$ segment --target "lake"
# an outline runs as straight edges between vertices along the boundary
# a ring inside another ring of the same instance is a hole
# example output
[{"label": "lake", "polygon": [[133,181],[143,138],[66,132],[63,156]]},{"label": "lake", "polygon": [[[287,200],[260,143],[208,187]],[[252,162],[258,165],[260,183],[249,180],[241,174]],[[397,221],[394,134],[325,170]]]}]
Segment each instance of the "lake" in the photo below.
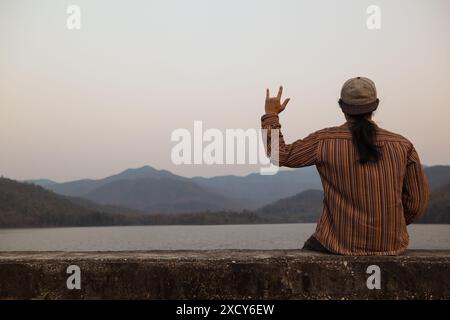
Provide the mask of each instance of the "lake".
[{"label": "lake", "polygon": [[[35,229],[0,229],[0,251],[109,251],[132,250],[165,250],[206,249],[292,249],[301,248],[304,242],[313,232],[316,224],[261,224],[255,225],[159,226],[136,226],[102,227],[43,228]],[[450,225],[413,225],[408,227],[411,239],[410,244],[410,249],[450,249]]]}]

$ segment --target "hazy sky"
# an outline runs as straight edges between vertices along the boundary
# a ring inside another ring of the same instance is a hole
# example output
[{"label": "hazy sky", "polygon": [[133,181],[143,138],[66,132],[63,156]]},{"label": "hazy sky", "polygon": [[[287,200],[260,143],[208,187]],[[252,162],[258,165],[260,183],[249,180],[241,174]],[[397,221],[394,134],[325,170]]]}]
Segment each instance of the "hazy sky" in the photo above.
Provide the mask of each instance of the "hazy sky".
[{"label": "hazy sky", "polygon": [[[203,120],[204,128],[259,128],[267,86],[274,90],[282,83],[291,101],[281,118],[286,140],[291,142],[323,127],[341,124],[344,118],[336,103],[342,83],[349,77],[363,75],[375,80],[382,101],[375,118],[380,126],[408,137],[414,143],[424,164],[450,164],[450,18],[450,0],[325,1],[197,0],[120,1],[102,0],[40,0],[0,0],[0,174],[14,179],[47,178],[62,181],[86,177],[99,178],[129,168],[148,164],[186,176],[199,175],[245,174],[257,170],[254,166],[173,165],[170,158],[171,150],[175,143],[170,140],[171,132],[177,128],[193,129],[193,120]],[[81,7],[81,30],[66,29],[67,6],[72,4]],[[368,30],[366,9],[371,3],[381,7],[381,30]]]}]

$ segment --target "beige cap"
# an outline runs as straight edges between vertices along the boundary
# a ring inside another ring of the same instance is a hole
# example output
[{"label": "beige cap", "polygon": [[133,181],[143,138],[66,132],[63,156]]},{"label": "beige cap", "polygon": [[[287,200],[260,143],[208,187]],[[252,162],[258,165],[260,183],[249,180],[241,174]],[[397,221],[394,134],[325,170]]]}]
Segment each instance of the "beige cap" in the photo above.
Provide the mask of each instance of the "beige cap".
[{"label": "beige cap", "polygon": [[339,101],[341,107],[344,113],[351,114],[361,114],[368,113],[374,111],[378,107],[379,101],[377,97],[377,93],[375,85],[373,81],[367,78],[363,77],[357,77],[349,79],[345,82],[341,90],[341,97]]}]

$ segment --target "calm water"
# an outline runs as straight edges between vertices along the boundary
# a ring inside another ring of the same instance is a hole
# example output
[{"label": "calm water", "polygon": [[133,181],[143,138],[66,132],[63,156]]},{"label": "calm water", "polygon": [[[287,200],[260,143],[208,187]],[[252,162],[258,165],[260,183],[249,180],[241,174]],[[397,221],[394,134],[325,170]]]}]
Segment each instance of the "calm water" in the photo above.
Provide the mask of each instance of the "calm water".
[{"label": "calm water", "polygon": [[[97,251],[181,249],[298,249],[314,230],[316,224],[275,224],[273,225],[226,225],[204,226],[143,226],[109,227],[61,228],[29,229],[0,229],[0,251],[33,251],[58,250],[65,251]],[[411,225],[409,229],[411,241],[410,248],[415,249],[450,249],[450,225]]]}]

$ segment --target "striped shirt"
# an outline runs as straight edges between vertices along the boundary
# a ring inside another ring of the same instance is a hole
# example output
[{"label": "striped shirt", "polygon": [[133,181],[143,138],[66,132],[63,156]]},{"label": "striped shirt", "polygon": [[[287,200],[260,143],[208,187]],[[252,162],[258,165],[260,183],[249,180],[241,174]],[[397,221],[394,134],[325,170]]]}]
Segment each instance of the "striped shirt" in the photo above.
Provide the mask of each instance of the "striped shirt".
[{"label": "striped shirt", "polygon": [[427,181],[417,153],[412,143],[400,135],[388,131],[376,126],[376,134],[375,143],[380,147],[382,155],[379,161],[362,164],[358,163],[358,152],[353,143],[348,122],[340,126],[319,130],[289,145],[284,142],[278,115],[274,114],[267,114],[261,117],[262,129],[267,129],[267,153],[270,157],[271,129],[279,129],[279,161],[277,165],[296,168],[315,165],[320,175],[324,191],[323,208],[314,236],[325,248],[332,252],[345,255],[398,255],[408,248],[409,240],[407,226],[423,214],[427,206],[429,189]]}]

